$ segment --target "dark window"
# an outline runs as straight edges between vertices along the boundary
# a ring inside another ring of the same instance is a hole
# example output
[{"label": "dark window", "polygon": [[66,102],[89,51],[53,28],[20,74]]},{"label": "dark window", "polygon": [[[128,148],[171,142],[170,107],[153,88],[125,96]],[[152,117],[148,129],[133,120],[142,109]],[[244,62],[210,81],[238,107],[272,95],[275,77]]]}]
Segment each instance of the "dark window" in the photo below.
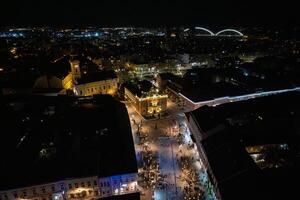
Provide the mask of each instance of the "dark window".
[{"label": "dark window", "polygon": [[78,183],[75,183],[75,188],[78,188]]},{"label": "dark window", "polygon": [[110,183],[108,181],[107,184],[108,188],[110,185]]},{"label": "dark window", "polygon": [[98,181],[94,180],[94,185],[97,186],[97,182]]},{"label": "dark window", "polygon": [[69,189],[72,189],[72,184],[68,184]]},{"label": "dark window", "polygon": [[44,187],[42,189],[43,194],[44,193],[46,192],[46,191]]},{"label": "dark window", "polygon": [[103,89],[105,89],[105,86],[103,86]]},{"label": "dark window", "polygon": [[91,182],[89,181],[87,182],[88,186],[91,186]]},{"label": "dark window", "polygon": [[12,194],[14,195],[14,198],[18,198],[18,197],[17,193]]},{"label": "dark window", "polygon": [[35,189],[32,189],[33,194],[36,195],[37,194]]},{"label": "dark window", "polygon": [[100,187],[103,187],[103,183],[101,181],[100,183]]},{"label": "dark window", "polygon": [[81,184],[81,187],[85,187],[85,185],[83,181]]},{"label": "dark window", "polygon": [[51,186],[51,190],[54,192],[55,191],[55,187],[53,186]]},{"label": "dark window", "polygon": [[25,191],[23,191],[23,195],[26,196],[27,196],[27,192]]}]

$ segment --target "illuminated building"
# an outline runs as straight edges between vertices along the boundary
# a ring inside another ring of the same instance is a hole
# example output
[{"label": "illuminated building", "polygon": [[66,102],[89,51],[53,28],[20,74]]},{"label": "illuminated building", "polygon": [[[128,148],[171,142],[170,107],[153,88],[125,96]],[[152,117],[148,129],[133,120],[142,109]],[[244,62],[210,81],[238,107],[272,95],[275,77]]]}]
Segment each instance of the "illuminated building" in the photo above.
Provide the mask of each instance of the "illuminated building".
[{"label": "illuminated building", "polygon": [[106,177],[100,178],[96,176],[70,179],[57,181],[44,184],[27,187],[19,188],[11,190],[1,191],[0,189],[0,200],[19,200],[23,199],[30,200],[42,200],[47,199],[47,200],[84,199],[100,198],[121,195],[125,194],[138,192],[137,183],[137,174],[123,174],[125,175]]},{"label": "illuminated building", "polygon": [[[10,151],[9,156],[1,154],[4,165],[0,164],[0,178],[6,181],[0,181],[0,200],[80,200],[87,200],[138,192],[137,183],[137,167],[134,147],[129,118],[125,105],[117,101],[109,95],[100,95],[92,97],[42,96],[6,96],[1,99],[9,103],[0,109],[0,116],[4,125],[0,127],[0,131],[5,134],[9,132],[8,137],[0,141],[0,152]],[[21,123],[24,125],[12,127],[11,124]],[[17,115],[20,110],[24,115]]]},{"label": "illuminated building", "polygon": [[40,77],[36,80],[34,85],[33,87],[33,91],[36,93],[42,93],[45,95],[49,95],[66,94],[66,91],[72,89],[73,85],[72,76],[72,74],[68,73],[65,77],[59,78],[55,76],[51,76],[45,75]]},{"label": "illuminated building", "polygon": [[79,60],[72,59],[71,61],[70,59],[71,73],[73,77],[74,82],[75,81],[81,77],[80,62]]},{"label": "illuminated building", "polygon": [[108,94],[113,96],[117,93],[118,87],[118,78],[114,71],[110,70],[108,71],[102,71],[95,73],[89,74],[85,74],[81,75],[81,78],[77,79],[74,89],[75,94],[79,96],[89,96],[99,94]]},{"label": "illuminated building", "polygon": [[117,93],[119,80],[116,74],[113,70],[100,70],[98,65],[95,64],[91,61],[85,58],[80,57],[76,57],[71,59],[70,63],[71,65],[71,72],[73,77],[74,85],[73,92],[78,96],[90,96],[100,94],[108,94],[113,96]]},{"label": "illuminated building", "polygon": [[300,110],[298,104],[300,97],[297,91],[288,93],[259,98],[211,107],[205,106],[186,114],[188,125],[198,149],[202,164],[206,172],[205,176],[210,180],[209,186],[214,192],[218,199],[226,200],[237,199],[243,199],[247,200],[258,199],[270,199],[274,200],[289,199],[298,195],[297,184],[293,184],[299,180],[300,175],[299,170],[299,154],[300,150],[299,139],[299,116]]},{"label": "illuminated building", "polygon": [[134,105],[135,109],[142,115],[145,117],[153,117],[153,116],[157,117],[165,112],[167,107],[167,100],[168,96],[164,94],[161,93],[151,82],[144,80],[145,81],[141,81],[134,83],[129,83],[125,84],[125,98]]}]

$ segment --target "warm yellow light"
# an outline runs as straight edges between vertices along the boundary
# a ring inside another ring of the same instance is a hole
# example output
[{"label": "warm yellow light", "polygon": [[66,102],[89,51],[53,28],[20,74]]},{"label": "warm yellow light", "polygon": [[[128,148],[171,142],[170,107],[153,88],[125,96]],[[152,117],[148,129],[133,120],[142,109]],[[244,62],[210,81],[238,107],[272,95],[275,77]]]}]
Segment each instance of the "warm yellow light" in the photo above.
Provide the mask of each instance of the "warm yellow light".
[{"label": "warm yellow light", "polygon": [[110,88],[107,92],[107,94],[112,95],[116,94],[115,93],[115,90],[111,89]]},{"label": "warm yellow light", "polygon": [[10,49],[10,51],[12,54],[16,54],[17,49],[15,48],[17,47],[14,47]]}]

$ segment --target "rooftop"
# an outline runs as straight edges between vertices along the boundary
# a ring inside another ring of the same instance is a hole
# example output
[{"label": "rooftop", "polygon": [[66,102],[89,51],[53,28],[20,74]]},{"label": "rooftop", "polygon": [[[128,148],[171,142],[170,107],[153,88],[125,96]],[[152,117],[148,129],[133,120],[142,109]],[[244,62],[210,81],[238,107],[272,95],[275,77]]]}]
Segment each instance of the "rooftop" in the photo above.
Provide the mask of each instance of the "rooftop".
[{"label": "rooftop", "polygon": [[139,97],[139,98],[146,97],[152,92],[156,94],[160,94],[160,91],[156,90],[155,89],[154,91],[155,87],[150,81],[146,80],[141,80],[143,81],[129,82],[125,83],[124,86],[133,94]]},{"label": "rooftop", "polygon": [[164,79],[168,81],[168,86],[182,94],[194,102],[198,102],[211,100],[227,96],[231,97],[260,92],[295,88],[300,86],[300,82],[298,78],[300,75],[300,69],[299,64],[295,61],[280,61],[286,64],[281,67],[272,63],[279,58],[267,58],[264,59],[260,58],[254,63],[250,64],[246,63],[242,65],[223,68],[220,69],[216,68],[194,68],[187,71],[183,78],[167,75],[160,76]]},{"label": "rooftop", "polygon": [[128,114],[125,105],[115,100],[111,96],[102,95],[96,96],[92,99],[84,99],[63,96],[53,97],[36,96],[32,97],[26,96],[8,96],[1,98],[0,111],[0,118],[2,122],[0,129],[2,136],[0,143],[0,152],[1,157],[0,166],[0,176],[3,181],[0,182],[0,190],[4,190],[51,182],[66,179],[97,175],[101,177],[137,172],[136,160]]},{"label": "rooftop", "polygon": [[218,183],[218,186],[224,199],[236,199],[242,195],[244,199],[255,199],[259,196],[263,199],[286,199],[291,198],[296,195],[297,189],[294,182],[300,178],[300,161],[299,157],[300,153],[300,145],[299,141],[300,137],[300,110],[298,104],[300,98],[300,94],[295,92],[249,100],[245,101],[226,104],[215,107],[203,107],[196,110],[191,113],[196,120],[199,126],[205,134],[202,144],[208,159],[209,164]]},{"label": "rooftop", "polygon": [[112,70],[102,70],[104,71],[100,71],[92,73],[83,74],[79,80],[78,78],[78,84],[84,84],[92,82],[102,81],[105,80],[116,79],[117,77],[116,73]]}]

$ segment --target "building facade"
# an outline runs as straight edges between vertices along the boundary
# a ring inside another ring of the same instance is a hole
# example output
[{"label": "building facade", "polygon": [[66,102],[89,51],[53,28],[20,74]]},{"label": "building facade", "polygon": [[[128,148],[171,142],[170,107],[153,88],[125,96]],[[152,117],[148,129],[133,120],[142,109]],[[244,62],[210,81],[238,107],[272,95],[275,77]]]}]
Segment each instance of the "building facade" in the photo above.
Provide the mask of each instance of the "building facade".
[{"label": "building facade", "polygon": [[120,195],[130,193],[138,192],[137,183],[137,174],[126,174],[114,176],[100,178],[96,176],[86,177],[82,178],[68,179],[60,181],[39,185],[14,189],[5,191],[0,191],[0,200],[89,200],[112,196],[116,195]]},{"label": "building facade", "polygon": [[79,96],[89,96],[99,94],[108,94],[113,96],[117,93],[118,87],[118,78],[112,78],[114,79],[102,80],[96,81],[79,84],[76,84],[74,87],[74,93]]},{"label": "building facade", "polygon": [[200,127],[197,121],[194,117],[194,116],[189,113],[187,113],[185,114],[188,127],[192,134],[195,140],[195,143],[197,147],[200,158],[202,162],[204,168],[207,172],[214,187],[213,188],[215,194],[217,198],[217,199],[221,199],[221,195],[219,191],[218,185],[218,181],[217,181],[211,168],[209,163],[205,149],[203,146],[202,141],[205,138],[209,136],[200,128]]},{"label": "building facade", "polygon": [[88,71],[88,67],[87,66],[87,70],[83,70],[80,65],[80,61],[76,60],[71,60],[70,63],[71,67],[71,71],[73,82],[74,82],[73,91],[77,96],[90,96],[100,94],[108,94],[113,96],[117,93],[118,87],[119,78],[117,76],[114,71],[110,70]]},{"label": "building facade", "polygon": [[[167,108],[167,102],[168,96],[159,92],[160,91],[153,86],[147,91],[140,94],[137,94],[134,87],[131,86],[133,85],[127,85],[129,86],[125,86],[125,99],[132,103],[132,104],[135,108],[142,116],[147,117],[157,117],[161,114],[166,113],[165,112]],[[141,84],[138,84],[138,87],[141,88]]]}]

